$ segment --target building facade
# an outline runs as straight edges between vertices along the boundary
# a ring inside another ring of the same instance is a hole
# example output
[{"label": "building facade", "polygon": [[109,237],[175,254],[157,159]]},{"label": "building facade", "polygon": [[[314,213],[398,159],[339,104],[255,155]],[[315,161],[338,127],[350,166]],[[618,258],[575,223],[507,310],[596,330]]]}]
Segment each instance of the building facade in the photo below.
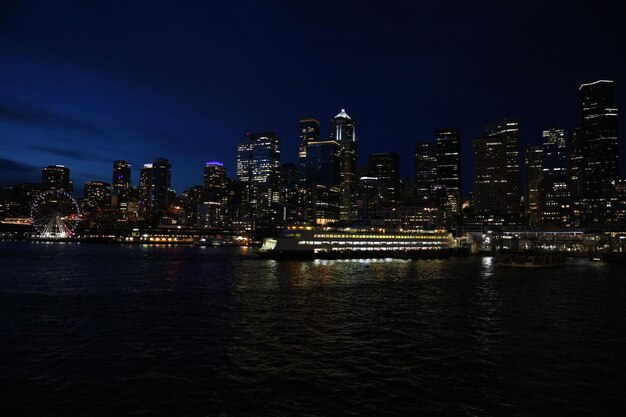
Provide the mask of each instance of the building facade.
[{"label": "building facade", "polygon": [[280,140],[275,132],[263,132],[259,133],[246,133],[243,138],[239,141],[237,151],[237,177],[243,188],[242,202],[243,206],[241,214],[244,220],[255,221],[259,219],[272,220],[277,220],[277,214],[273,212],[273,206],[279,203],[280,197]]},{"label": "building facade", "polygon": [[460,133],[458,129],[438,129],[436,132],[436,164],[437,184],[445,188],[446,196],[446,202],[444,210],[449,219],[459,214],[461,207],[461,152]]},{"label": "building facade", "polygon": [[354,211],[357,181],[357,140],[354,120],[350,118],[344,109],[331,120],[331,135],[330,139],[340,144],[340,187],[342,196],[341,201],[341,221],[350,221],[354,219]]}]

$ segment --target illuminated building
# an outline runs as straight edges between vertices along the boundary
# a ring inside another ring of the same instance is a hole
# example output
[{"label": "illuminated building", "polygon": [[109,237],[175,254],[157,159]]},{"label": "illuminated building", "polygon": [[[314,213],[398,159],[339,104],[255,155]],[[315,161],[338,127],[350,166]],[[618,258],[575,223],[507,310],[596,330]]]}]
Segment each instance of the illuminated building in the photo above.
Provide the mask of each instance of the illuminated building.
[{"label": "illuminated building", "polygon": [[171,180],[171,166],[167,159],[159,158],[150,164],[144,164],[140,173],[140,202],[143,208],[146,213],[153,213],[162,212],[167,210],[171,192],[170,188]]},{"label": "illuminated building", "polygon": [[115,202],[114,206],[123,209],[125,209],[130,198],[131,167],[129,163],[123,160],[116,161],[114,160],[112,178],[112,192]]},{"label": "illuminated building", "polygon": [[389,153],[370,153],[368,157],[368,176],[377,178],[380,181],[384,182],[387,189],[386,192],[386,201],[392,205],[398,203],[401,197],[400,186],[400,176],[399,155],[394,152]]},{"label": "illuminated building", "polygon": [[543,166],[544,150],[542,146],[528,146],[525,151],[525,155],[524,159],[525,163],[525,208],[530,224],[534,225],[538,224],[541,218],[541,214],[540,193],[542,185],[543,175]]},{"label": "illuminated building", "polygon": [[299,179],[297,166],[291,163],[286,163],[281,165],[280,170],[280,198],[281,206],[280,219],[284,222],[289,223],[301,219],[302,215],[299,202]]},{"label": "illuminated building", "polygon": [[222,162],[206,162],[204,169],[204,181],[205,201],[214,202],[218,203],[224,206],[227,204],[227,183],[226,170]]},{"label": "illuminated building", "polygon": [[304,118],[299,121],[299,128],[300,132],[299,137],[300,141],[299,148],[300,174],[304,172],[307,159],[308,147],[309,143],[319,141],[320,122],[316,119],[312,118]]},{"label": "illuminated building", "polygon": [[246,133],[243,138],[239,141],[237,149],[237,178],[242,183],[243,191],[242,201],[244,209],[241,214],[245,220],[252,220],[261,219],[276,220],[272,208],[274,204],[279,203],[280,195],[280,141],[275,132],[263,132],[261,133]]},{"label": "illuminated building", "polygon": [[387,182],[375,177],[361,177],[358,184],[356,202],[357,213],[356,218],[360,221],[365,221],[374,218],[377,212],[384,207],[386,201],[388,201],[388,196],[389,190]]},{"label": "illuminated building", "polygon": [[618,116],[618,110],[614,107],[613,92],[613,81],[607,80],[601,80],[590,83],[582,84],[579,89],[582,118],[578,152],[581,159],[579,170],[579,200],[581,220],[583,226],[606,224],[610,222],[610,201],[613,191],[612,183],[619,178]]},{"label": "illuminated building", "polygon": [[84,200],[86,208],[90,210],[106,208],[110,206],[111,196],[111,187],[109,183],[98,181],[91,181],[84,184]]},{"label": "illuminated building", "polygon": [[446,195],[444,207],[450,223],[452,217],[459,214],[461,202],[461,158],[460,133],[458,129],[437,129],[435,146],[436,148],[436,165],[437,185],[444,187]]},{"label": "illuminated building", "polygon": [[570,190],[568,185],[569,179],[567,153],[564,130],[555,128],[543,129],[543,156],[542,183],[540,192],[541,224],[543,228],[561,228],[571,226],[571,222],[572,212]]},{"label": "illuminated building", "polygon": [[346,221],[352,220],[354,216],[354,204],[357,181],[357,141],[355,129],[355,122],[348,115],[344,109],[331,120],[331,135],[330,139],[340,144],[340,187],[342,195],[341,204],[341,220]]},{"label": "illuminated building", "polygon": [[423,203],[430,199],[433,188],[436,183],[437,174],[436,169],[436,160],[434,146],[431,142],[417,142],[415,145],[414,161],[415,165],[415,187],[414,189],[415,197],[418,203]]},{"label": "illuminated building", "polygon": [[42,185],[44,190],[59,189],[65,190],[69,193],[72,193],[73,189],[72,183],[70,179],[70,169],[62,165],[51,165],[42,169]]},{"label": "illuminated building", "polygon": [[519,216],[519,193],[520,185],[518,155],[518,139],[519,129],[517,120],[506,120],[487,128],[488,135],[474,140],[473,147],[474,177],[475,181],[474,200],[477,214],[486,217],[494,216],[515,222]]}]

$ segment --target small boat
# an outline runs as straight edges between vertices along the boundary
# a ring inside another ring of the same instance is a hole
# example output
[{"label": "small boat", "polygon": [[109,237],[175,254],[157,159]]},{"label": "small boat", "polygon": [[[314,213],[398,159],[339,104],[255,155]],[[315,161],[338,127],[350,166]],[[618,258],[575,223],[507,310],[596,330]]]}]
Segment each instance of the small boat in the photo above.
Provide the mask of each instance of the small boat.
[{"label": "small boat", "polygon": [[524,268],[541,268],[562,266],[566,265],[566,258],[564,255],[547,253],[543,254],[511,253],[509,254],[501,254],[496,258],[497,265],[509,267]]}]

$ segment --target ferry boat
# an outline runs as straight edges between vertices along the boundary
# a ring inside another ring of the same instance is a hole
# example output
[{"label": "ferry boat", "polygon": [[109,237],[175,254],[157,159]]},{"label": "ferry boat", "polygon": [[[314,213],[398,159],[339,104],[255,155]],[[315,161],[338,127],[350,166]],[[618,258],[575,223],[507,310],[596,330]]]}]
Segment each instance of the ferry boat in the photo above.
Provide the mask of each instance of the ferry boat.
[{"label": "ferry boat", "polygon": [[451,233],[444,230],[412,230],[392,229],[376,227],[334,227],[316,228],[308,226],[293,226],[283,230],[278,238],[266,238],[257,253],[260,257],[274,259],[357,259],[380,258],[445,258],[457,252],[456,242]]}]

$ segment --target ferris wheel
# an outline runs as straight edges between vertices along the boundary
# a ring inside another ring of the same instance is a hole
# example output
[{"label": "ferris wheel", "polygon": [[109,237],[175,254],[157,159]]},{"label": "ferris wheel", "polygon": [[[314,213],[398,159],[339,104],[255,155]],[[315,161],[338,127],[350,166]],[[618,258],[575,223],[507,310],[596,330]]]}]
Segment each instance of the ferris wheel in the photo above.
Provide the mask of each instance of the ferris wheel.
[{"label": "ferris wheel", "polygon": [[35,199],[31,207],[31,217],[32,223],[36,230],[38,237],[42,238],[59,239],[63,239],[72,237],[77,226],[80,216],[80,212],[79,207],[75,199],[68,193],[59,189],[53,189],[42,193]]}]

